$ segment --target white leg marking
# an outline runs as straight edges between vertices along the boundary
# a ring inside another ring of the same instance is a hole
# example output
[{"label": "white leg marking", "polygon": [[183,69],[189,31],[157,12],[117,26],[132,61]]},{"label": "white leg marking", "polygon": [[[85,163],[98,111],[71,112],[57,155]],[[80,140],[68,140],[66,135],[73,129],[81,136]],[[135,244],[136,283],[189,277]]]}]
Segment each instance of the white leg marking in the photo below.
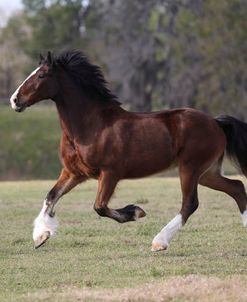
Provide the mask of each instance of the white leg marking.
[{"label": "white leg marking", "polygon": [[[160,250],[163,249],[167,249],[171,240],[177,232],[182,226],[182,215],[180,214],[178,214],[160,231],[161,232],[157,234],[153,240],[152,245],[152,251]],[[161,248],[156,248],[159,247]]]},{"label": "white leg marking", "polygon": [[56,228],[58,227],[58,222],[56,218],[57,217],[51,217],[46,213],[45,212],[47,208],[46,201],[45,199],[42,209],[37,217],[34,222],[33,239],[34,241],[38,240],[40,236],[42,236],[45,232],[49,232],[51,237],[55,235]]},{"label": "white leg marking", "polygon": [[10,101],[12,109],[18,109],[18,108],[15,103],[15,100],[17,96],[20,89],[25,82],[37,72],[40,68],[39,66],[38,68],[37,68],[23,81],[12,95],[10,99]]},{"label": "white leg marking", "polygon": [[246,210],[241,214],[242,216],[242,218],[244,226],[247,227],[247,210]]}]

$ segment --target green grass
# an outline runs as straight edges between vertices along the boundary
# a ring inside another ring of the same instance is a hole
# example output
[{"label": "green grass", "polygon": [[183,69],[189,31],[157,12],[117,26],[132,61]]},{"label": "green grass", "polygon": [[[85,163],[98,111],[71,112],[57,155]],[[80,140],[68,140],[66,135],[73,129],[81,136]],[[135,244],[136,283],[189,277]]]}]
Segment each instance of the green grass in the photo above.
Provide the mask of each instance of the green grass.
[{"label": "green grass", "polygon": [[[132,203],[137,203],[147,212],[147,216],[139,221],[125,224],[119,224],[107,218],[100,218],[93,210],[93,203],[96,193],[97,184],[94,180],[83,184],[62,198],[57,207],[57,215],[60,225],[57,236],[37,251],[33,249],[32,234],[32,221],[38,213],[41,207],[43,198],[54,183],[50,181],[6,182],[0,183],[0,232],[1,236],[0,251],[0,301],[37,301],[28,299],[28,295],[34,295],[45,290],[55,293],[61,291],[65,288],[89,288],[93,289],[112,288],[129,288],[152,282],[159,282],[168,279],[173,276],[184,276],[195,274],[210,276],[217,276],[223,279],[227,276],[239,275],[246,275],[247,269],[246,229],[243,227],[237,206],[232,199],[222,193],[203,188],[199,190],[201,204],[199,208],[186,225],[176,236],[172,242],[167,252],[151,253],[150,249],[151,241],[156,234],[177,212],[181,207],[179,181],[175,178],[148,178],[142,180],[124,181],[119,185],[111,203],[111,207],[120,207]],[[43,301],[59,301],[47,298]],[[179,298],[175,301],[188,301]]]},{"label": "green grass", "polygon": [[59,159],[60,128],[56,110],[54,106],[36,106],[28,108],[23,114],[17,113],[8,106],[1,105],[0,108],[0,179],[31,179],[35,178],[44,179],[50,179],[55,177],[59,174],[61,165]]}]

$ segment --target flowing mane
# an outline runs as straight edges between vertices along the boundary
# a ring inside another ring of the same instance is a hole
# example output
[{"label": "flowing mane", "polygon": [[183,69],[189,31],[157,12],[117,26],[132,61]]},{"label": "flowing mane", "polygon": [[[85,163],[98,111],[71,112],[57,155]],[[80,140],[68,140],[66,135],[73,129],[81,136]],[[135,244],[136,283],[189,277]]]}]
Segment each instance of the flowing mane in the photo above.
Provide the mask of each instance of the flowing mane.
[{"label": "flowing mane", "polygon": [[86,93],[92,97],[95,97],[99,100],[106,102],[112,102],[118,105],[122,104],[117,100],[117,97],[112,93],[108,87],[108,83],[105,79],[103,74],[99,66],[92,64],[89,60],[81,51],[77,50],[72,50],[68,51],[64,51],[57,55],[53,56],[53,65],[59,67],[66,71],[80,89],[82,89],[84,93]]}]

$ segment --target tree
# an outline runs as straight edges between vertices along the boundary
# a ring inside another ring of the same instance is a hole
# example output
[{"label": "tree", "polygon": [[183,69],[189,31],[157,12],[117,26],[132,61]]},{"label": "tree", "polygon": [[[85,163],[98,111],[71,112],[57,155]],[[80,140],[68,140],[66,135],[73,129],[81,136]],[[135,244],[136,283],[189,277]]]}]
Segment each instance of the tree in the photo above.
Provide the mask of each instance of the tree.
[{"label": "tree", "polygon": [[1,86],[0,95],[1,99],[7,99],[10,95],[20,83],[23,77],[26,72],[26,67],[30,65],[30,61],[29,57],[25,54],[21,46],[26,33],[27,28],[21,14],[9,19],[7,26],[1,29],[0,32],[0,88]]},{"label": "tree", "polygon": [[[130,0],[123,1],[118,0],[114,1],[90,1],[90,8],[87,20],[91,21],[93,18],[97,20],[97,27],[102,30],[96,31],[89,26],[93,23],[86,22],[87,27],[87,31],[92,37],[91,42],[99,45],[99,41],[101,41],[100,47],[95,47],[96,51],[96,56],[107,66],[109,77],[113,82],[115,90],[125,104],[133,110],[142,111],[149,111],[153,108],[154,101],[159,99],[161,90],[165,89],[167,72],[166,71],[168,67],[167,62],[169,51],[169,45],[167,42],[168,32],[163,31],[164,27],[163,21],[169,23],[173,17],[172,9],[172,5],[168,5],[170,1],[161,1],[154,0],[146,1],[138,0],[134,1]],[[167,19],[162,21],[163,14]]]},{"label": "tree", "polygon": [[55,51],[59,51],[70,48],[81,48],[81,36],[84,30],[83,23],[83,15],[85,12],[85,8],[81,0],[49,0],[51,1],[43,0],[23,0],[26,21],[31,30],[31,36],[27,39],[25,49],[26,53],[35,58],[39,52],[50,50]]},{"label": "tree", "polygon": [[[79,48],[88,54],[92,61],[103,67],[109,81],[112,85],[112,89],[127,108],[139,111],[147,111],[163,108],[170,108],[186,106],[193,107],[215,114],[223,112],[232,113],[240,117],[247,116],[247,105],[246,101],[247,79],[246,63],[247,59],[247,2],[243,0],[151,0],[147,1],[139,0],[35,0],[23,0],[24,11],[19,17],[11,19],[2,33],[2,44],[0,52],[11,48],[8,44],[15,45],[15,50],[24,54],[30,59],[29,64],[25,64],[25,69],[29,68],[31,63],[37,62],[39,52],[50,50],[59,51],[64,49]],[[5,87],[11,86],[15,75],[10,67],[7,72],[6,65],[3,70],[7,76]],[[13,55],[13,64],[17,56]],[[4,66],[0,61],[0,70]]]},{"label": "tree", "polygon": [[115,91],[125,103],[131,104],[131,108],[135,110],[148,110],[163,107],[171,108],[184,106],[195,107],[216,114],[223,112],[232,113],[239,116],[247,115],[246,94],[246,67],[247,2],[240,0],[221,0],[217,1],[209,0],[180,0],[172,1],[164,0],[136,1],[104,0],[100,1],[90,0],[91,7],[90,12],[94,16],[88,19],[93,21],[87,27],[87,33],[91,37],[90,41],[91,45],[96,45],[94,55],[100,61],[104,62],[110,78],[113,82]]},{"label": "tree", "polygon": [[[247,60],[247,21],[246,17],[247,9],[247,5],[246,1],[236,0],[227,1],[223,0],[216,1],[208,0],[203,3],[198,13],[189,7],[181,7],[178,13],[175,29],[178,35],[172,42],[172,47],[176,60],[171,78],[172,87],[179,87],[188,92],[184,96],[184,103],[204,110],[214,114],[226,113],[235,115],[243,118],[247,115],[246,92],[247,88],[246,84],[247,76],[246,66]],[[177,96],[174,88],[171,97],[172,98]],[[186,90],[183,86],[183,83],[188,86]]]}]

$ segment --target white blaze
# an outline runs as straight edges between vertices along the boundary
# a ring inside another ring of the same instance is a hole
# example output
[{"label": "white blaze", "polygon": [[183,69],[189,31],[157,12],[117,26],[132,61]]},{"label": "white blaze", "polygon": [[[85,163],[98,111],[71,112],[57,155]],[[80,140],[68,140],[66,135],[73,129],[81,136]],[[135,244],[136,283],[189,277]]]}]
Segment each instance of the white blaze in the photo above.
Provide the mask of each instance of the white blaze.
[{"label": "white blaze", "polygon": [[23,81],[12,95],[10,99],[10,101],[12,109],[18,109],[18,107],[16,105],[14,101],[16,98],[20,89],[26,81],[34,75],[40,68],[39,66],[38,68],[37,68]]}]

